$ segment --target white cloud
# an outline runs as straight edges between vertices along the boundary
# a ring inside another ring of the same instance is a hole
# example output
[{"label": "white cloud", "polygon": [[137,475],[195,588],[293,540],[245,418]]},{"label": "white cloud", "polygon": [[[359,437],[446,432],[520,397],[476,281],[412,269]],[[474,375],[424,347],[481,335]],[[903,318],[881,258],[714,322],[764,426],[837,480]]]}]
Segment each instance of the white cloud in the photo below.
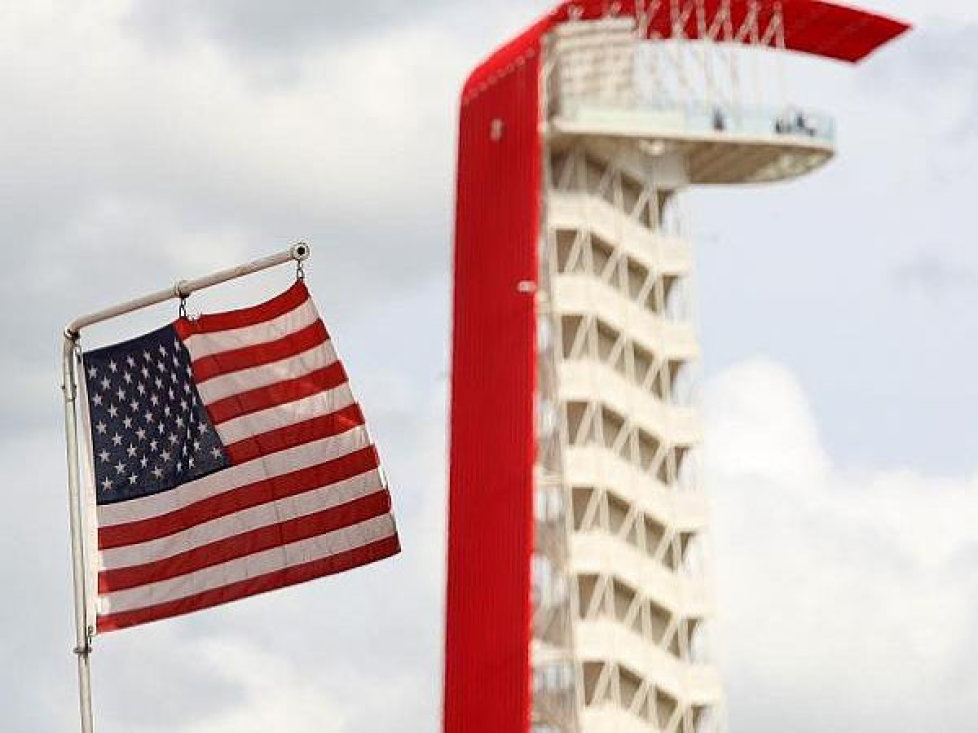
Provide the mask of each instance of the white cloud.
[{"label": "white cloud", "polygon": [[230,706],[214,715],[193,721],[181,729],[187,733],[264,733],[285,728],[294,733],[341,733],[351,730],[348,711],[350,703],[332,699],[325,695],[308,670],[299,670],[285,658],[268,649],[258,649],[241,639],[217,639],[197,641],[195,650],[203,665],[219,678],[224,678],[244,692],[244,701]]},{"label": "white cloud", "polygon": [[707,476],[715,507],[716,568],[720,590],[721,644],[735,730],[766,730],[765,722],[792,731],[857,729],[863,731],[970,730],[973,722],[965,715],[978,704],[978,668],[973,657],[973,621],[978,610],[978,539],[978,476],[937,479],[906,470],[853,473],[832,464],[823,450],[807,399],[792,373],[770,361],[754,361],[733,367],[712,380],[707,390]]}]

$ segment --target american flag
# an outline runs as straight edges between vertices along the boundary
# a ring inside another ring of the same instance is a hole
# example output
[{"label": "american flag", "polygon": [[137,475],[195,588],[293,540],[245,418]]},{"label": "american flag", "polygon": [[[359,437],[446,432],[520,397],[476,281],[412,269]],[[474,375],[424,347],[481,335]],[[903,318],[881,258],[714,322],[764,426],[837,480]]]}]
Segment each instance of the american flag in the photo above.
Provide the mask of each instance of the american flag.
[{"label": "american flag", "polygon": [[105,632],[186,613],[371,563],[400,552],[386,484],[377,454],[329,336],[301,279],[279,296],[253,307],[178,321],[141,337],[83,354],[97,522],[98,554],[97,631]]}]

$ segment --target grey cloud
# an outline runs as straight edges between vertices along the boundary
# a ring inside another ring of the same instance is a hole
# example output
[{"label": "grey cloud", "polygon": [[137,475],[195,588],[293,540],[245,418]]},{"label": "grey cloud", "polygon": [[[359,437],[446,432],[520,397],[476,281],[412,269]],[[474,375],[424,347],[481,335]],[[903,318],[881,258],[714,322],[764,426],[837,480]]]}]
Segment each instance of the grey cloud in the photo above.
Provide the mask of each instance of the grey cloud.
[{"label": "grey cloud", "polygon": [[928,21],[912,29],[900,41],[881,53],[886,55],[887,64],[869,64],[876,67],[870,74],[876,78],[883,78],[884,73],[893,80],[902,75],[906,83],[907,75],[934,80],[946,79],[949,73],[974,72],[974,61],[978,51],[978,25],[972,24],[963,25],[946,22]]},{"label": "grey cloud", "polygon": [[919,291],[933,299],[938,300],[962,291],[973,291],[978,284],[978,273],[966,266],[957,264],[933,253],[922,253],[897,266],[892,273],[894,281],[900,288]]},{"label": "grey cloud", "polygon": [[370,2],[347,2],[307,0],[287,0],[271,3],[260,0],[218,0],[202,3],[191,0],[176,0],[163,4],[149,0],[136,0],[132,6],[130,20],[142,33],[157,41],[172,42],[184,36],[203,34],[237,52],[276,56],[298,54],[317,44],[354,42],[362,35],[400,24],[412,24],[425,19],[451,3],[447,0],[437,0],[420,3],[408,3],[395,0],[374,0]]},{"label": "grey cloud", "polygon": [[[313,284],[319,279],[344,317],[392,292],[445,276],[449,260],[453,95],[463,69],[430,64],[411,42],[402,43],[402,67],[418,71],[405,77],[398,68],[372,66],[363,71],[366,85],[336,65],[353,71],[365,50],[332,48],[313,65],[324,73],[287,90],[254,89],[235,65],[192,61],[193,53],[159,56],[133,43],[114,17],[69,15],[56,33],[33,41],[12,27],[10,49],[0,49],[0,85],[9,106],[0,121],[0,229],[11,254],[5,265],[0,324],[5,339],[0,366],[10,377],[0,386],[0,435],[57,420],[57,339],[65,322],[73,315],[168,285],[172,281],[262,255],[302,237],[315,245],[309,268]],[[94,333],[104,340],[149,320],[138,317]],[[38,8],[25,13],[25,27],[55,20]],[[85,51],[94,43],[112,62]],[[85,16],[99,29],[94,39],[86,29]],[[446,51],[445,59],[458,58],[458,47]],[[59,63],[60,56],[74,56],[72,65]],[[207,296],[196,299],[205,305],[220,300]]]},{"label": "grey cloud", "polygon": [[[978,24],[956,25],[945,22],[930,22],[913,29],[891,47],[880,52],[880,59],[867,62],[861,85],[867,93],[885,95],[893,99],[905,100],[926,123],[924,131],[940,133],[948,143],[943,153],[955,157],[960,155],[960,146],[974,141],[977,135],[975,121],[978,116]],[[880,129],[886,130],[885,118]]]}]

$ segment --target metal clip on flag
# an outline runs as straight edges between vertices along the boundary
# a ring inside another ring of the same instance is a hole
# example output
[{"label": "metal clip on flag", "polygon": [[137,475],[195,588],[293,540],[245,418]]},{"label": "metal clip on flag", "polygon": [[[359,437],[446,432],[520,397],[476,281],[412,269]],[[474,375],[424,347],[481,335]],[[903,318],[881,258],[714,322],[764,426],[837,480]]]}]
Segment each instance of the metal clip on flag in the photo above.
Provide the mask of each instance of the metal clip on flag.
[{"label": "metal clip on flag", "polygon": [[[89,662],[93,635],[187,613],[357,567],[398,553],[399,545],[386,481],[346,375],[306,287],[302,267],[310,248],[301,242],[282,253],[197,279],[76,319],[64,330],[63,369],[79,688],[83,733],[93,733]],[[290,261],[297,262],[297,281],[283,293],[257,306],[188,319],[184,300],[195,291]],[[118,344],[83,353],[80,347],[80,329],[170,299],[181,300],[179,319],[157,330]]]}]

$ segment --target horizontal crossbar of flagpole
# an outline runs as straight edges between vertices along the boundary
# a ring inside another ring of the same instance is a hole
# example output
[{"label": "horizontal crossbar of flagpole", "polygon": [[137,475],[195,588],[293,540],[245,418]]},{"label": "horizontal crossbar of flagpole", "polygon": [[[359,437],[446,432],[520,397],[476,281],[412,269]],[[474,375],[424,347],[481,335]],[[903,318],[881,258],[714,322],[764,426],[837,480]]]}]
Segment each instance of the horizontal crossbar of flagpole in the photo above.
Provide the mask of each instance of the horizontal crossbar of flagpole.
[{"label": "horizontal crossbar of flagpole", "polygon": [[282,252],[191,280],[179,280],[172,287],[142,296],[99,311],[81,316],[69,323],[65,329],[65,336],[72,341],[78,338],[81,329],[134,311],[173,299],[182,299],[197,291],[291,261],[300,262],[306,259],[311,251],[308,245],[302,241]]}]

